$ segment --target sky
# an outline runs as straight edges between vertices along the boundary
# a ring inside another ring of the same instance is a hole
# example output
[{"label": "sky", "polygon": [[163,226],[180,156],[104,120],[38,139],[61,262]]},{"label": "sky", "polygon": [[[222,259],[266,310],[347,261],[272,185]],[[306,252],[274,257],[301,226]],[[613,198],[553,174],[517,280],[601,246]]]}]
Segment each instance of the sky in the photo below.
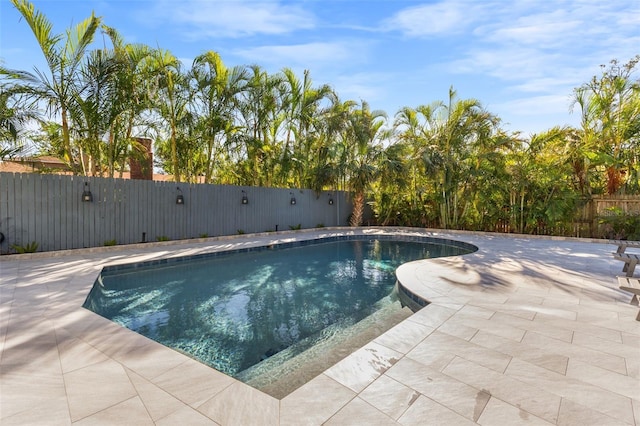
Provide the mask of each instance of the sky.
[{"label": "sky", "polygon": [[[623,63],[640,53],[640,2],[636,0],[411,0],[338,0],[258,1],[246,0],[34,0],[33,4],[52,22],[54,33],[63,33],[95,12],[105,24],[117,29],[128,43],[140,43],[169,50],[188,67],[197,55],[210,50],[218,52],[227,66],[257,64],[272,74],[289,67],[300,77],[308,69],[315,86],[329,84],[343,100],[367,101],[372,110],[384,110],[391,121],[399,109],[447,100],[450,87],[455,90],[459,99],[477,98],[488,111],[500,117],[505,130],[529,135],[547,130],[554,126],[579,125],[580,111],[571,107],[573,90],[601,73],[601,67],[616,59]],[[20,70],[47,69],[31,30],[8,0],[0,0],[0,60],[6,67]]]}]

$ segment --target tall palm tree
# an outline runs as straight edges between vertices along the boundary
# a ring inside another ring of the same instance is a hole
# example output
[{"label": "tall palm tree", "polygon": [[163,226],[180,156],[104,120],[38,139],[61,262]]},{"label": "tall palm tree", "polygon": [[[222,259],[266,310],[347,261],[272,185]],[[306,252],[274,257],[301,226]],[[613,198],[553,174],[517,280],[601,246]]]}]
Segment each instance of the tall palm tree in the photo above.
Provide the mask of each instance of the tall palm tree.
[{"label": "tall palm tree", "polygon": [[533,173],[536,153],[531,146],[520,139],[514,149],[507,158],[506,167],[507,172],[510,179],[505,181],[505,186],[509,193],[510,201],[509,207],[510,217],[510,223],[513,230],[520,233],[524,233],[526,225],[525,217],[526,217],[525,209],[528,197],[533,190]]},{"label": "tall palm tree", "polygon": [[154,80],[152,63],[154,50],[145,45],[126,43],[118,31],[113,28],[103,25],[102,29],[111,41],[113,49],[110,53],[114,62],[113,74],[111,76],[111,90],[107,109],[104,113],[107,118],[108,128],[105,151],[107,162],[108,176],[114,176],[116,166],[120,163],[120,170],[124,169],[124,164],[128,158],[137,156],[145,149],[134,139],[134,134],[138,136],[143,135],[146,126],[145,115],[151,107],[149,95],[151,84]]},{"label": "tall palm tree", "polygon": [[586,139],[585,143],[595,135],[598,141],[600,159],[605,161],[607,181],[607,193],[614,194],[623,186],[625,169],[629,169],[629,159],[626,155],[640,145],[640,82],[633,80],[632,75],[640,59],[640,54],[621,66],[617,60],[613,60],[608,68],[603,67],[603,74],[598,78],[594,76],[590,82],[574,90],[574,106],[579,105],[582,115],[582,133]]},{"label": "tall palm tree", "polygon": [[30,27],[47,62],[48,72],[35,68],[34,73],[23,71],[1,69],[0,73],[20,86],[22,91],[35,99],[46,103],[47,112],[52,116],[59,115],[62,122],[63,156],[68,165],[75,166],[76,160],[70,134],[70,115],[72,110],[77,109],[78,89],[77,84],[79,71],[86,52],[93,40],[95,33],[99,27],[101,19],[93,14],[89,17],[67,31],[65,36],[52,33],[53,27],[50,21],[27,0],[10,0]]},{"label": "tall palm tree", "polygon": [[421,105],[416,108],[403,107],[396,113],[393,127],[398,141],[405,148],[401,149],[405,152],[407,167],[406,194],[411,211],[424,218],[426,212],[421,211],[424,206],[423,195],[427,190],[427,186],[432,185],[437,173],[443,164],[443,156],[439,146],[434,141],[437,113],[444,106],[442,102],[434,102],[427,105]]},{"label": "tall palm tree", "polygon": [[322,113],[316,119],[314,124],[313,147],[313,154],[306,162],[304,185],[319,193],[325,189],[346,189],[346,155],[348,151],[343,148],[343,141],[350,124],[350,115],[357,104],[353,101],[342,102],[334,91],[327,96],[330,101],[330,106],[323,108]]},{"label": "tall palm tree", "polygon": [[380,163],[379,178],[373,192],[374,198],[373,207],[380,225],[400,225],[413,226],[424,225],[424,216],[421,208],[423,193],[417,194],[413,191],[415,174],[413,165],[411,161],[411,148],[409,144],[397,138],[384,148],[382,159]]},{"label": "tall palm tree", "polygon": [[[321,123],[328,110],[329,104],[323,109],[322,101],[329,101],[332,91],[329,85],[324,85],[314,88],[309,70],[305,70],[301,81],[291,69],[285,68],[282,73],[284,78],[283,85],[284,90],[282,104],[285,118],[286,134],[282,154],[281,163],[287,167],[282,173],[289,174],[292,170],[294,174],[291,178],[296,186],[308,186],[312,184],[314,173],[321,166],[315,164],[319,154],[324,148],[318,144],[322,141],[319,136]],[[290,170],[289,166],[294,166]]]},{"label": "tall palm tree", "polygon": [[229,68],[224,64],[219,54],[213,51],[208,51],[194,59],[190,75],[195,91],[194,103],[200,121],[199,126],[204,153],[205,183],[211,183],[215,166],[219,159],[223,145],[237,129],[235,122],[235,112],[239,104],[239,94],[245,90],[248,78],[248,73],[245,67],[237,66]]},{"label": "tall palm tree", "polygon": [[78,136],[78,147],[84,174],[97,175],[102,175],[105,170],[104,164],[109,152],[104,142],[111,127],[112,111],[120,105],[117,98],[117,90],[115,77],[117,69],[117,63],[112,51],[107,49],[100,49],[89,52],[86,61],[81,68],[80,77],[78,84],[80,96],[76,100],[78,107],[72,111],[71,117],[74,131]]},{"label": "tall palm tree", "polygon": [[169,148],[169,160],[171,171],[176,182],[180,182],[186,167],[180,163],[190,161],[188,154],[185,150],[179,154],[180,148],[185,148],[187,143],[188,135],[184,130],[193,123],[193,117],[189,108],[192,97],[192,92],[189,87],[187,77],[182,71],[180,61],[168,51],[160,50],[154,50],[152,66],[154,70],[156,89],[154,96],[154,106],[162,120],[167,127],[166,132]]},{"label": "tall palm tree", "polygon": [[463,213],[463,207],[460,203],[468,170],[469,163],[464,161],[469,156],[474,144],[482,144],[498,124],[496,117],[484,110],[480,102],[475,99],[458,99],[455,89],[450,88],[447,104],[442,103],[431,109],[432,116],[428,118],[431,128],[428,134],[433,146],[437,146],[442,165],[438,172],[439,177],[437,183],[440,195],[440,216],[441,226],[446,228],[450,226],[457,227],[459,220]]},{"label": "tall palm tree", "polygon": [[345,163],[349,189],[353,195],[353,210],[350,220],[350,226],[361,226],[364,212],[366,192],[377,177],[379,170],[378,163],[383,150],[382,141],[387,135],[383,127],[386,122],[386,114],[382,111],[377,110],[371,111],[367,102],[361,101],[360,105],[352,110],[349,117],[349,126],[346,131],[343,144]]},{"label": "tall palm tree", "polygon": [[288,186],[287,176],[282,174],[281,147],[277,139],[284,117],[282,113],[282,92],[283,76],[279,74],[270,75],[263,69],[257,65],[249,66],[249,79],[245,90],[241,92],[240,115],[241,122],[245,133],[234,138],[236,144],[235,156],[239,166],[239,173],[242,177],[240,183],[261,186],[265,185],[269,186],[274,185]]}]

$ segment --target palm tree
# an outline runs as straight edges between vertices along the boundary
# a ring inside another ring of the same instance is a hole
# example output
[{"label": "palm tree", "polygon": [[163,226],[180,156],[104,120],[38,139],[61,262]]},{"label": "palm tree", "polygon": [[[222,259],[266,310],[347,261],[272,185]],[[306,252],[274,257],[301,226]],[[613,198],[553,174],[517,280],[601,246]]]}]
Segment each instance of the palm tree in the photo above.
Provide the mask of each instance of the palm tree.
[{"label": "palm tree", "polygon": [[510,223],[513,230],[520,233],[524,233],[526,224],[525,217],[525,207],[528,199],[527,197],[532,191],[533,181],[533,171],[535,164],[535,158],[536,154],[529,143],[527,145],[523,139],[517,139],[512,151],[509,154],[506,163],[506,170],[509,177],[504,183],[509,194],[509,203]]},{"label": "palm tree", "polygon": [[599,78],[594,76],[590,82],[574,90],[574,105],[579,105],[582,115],[582,133],[586,139],[585,144],[589,143],[591,138],[595,137],[598,142],[600,160],[605,164],[607,180],[607,193],[614,194],[624,185],[624,175],[625,169],[630,168],[628,153],[632,152],[639,146],[640,126],[640,83],[631,79],[636,66],[640,60],[639,54],[624,65],[620,65],[617,60],[612,60],[608,69],[603,66],[603,75]]},{"label": "palm tree", "polygon": [[[440,147],[435,144],[434,139],[435,130],[437,125],[437,113],[443,106],[442,102],[434,102],[430,104],[418,106],[417,108],[403,107],[396,113],[394,123],[394,131],[400,144],[404,147],[406,158],[407,173],[405,186],[411,217],[417,216],[423,222],[427,214],[423,197],[429,186],[433,186],[437,173],[443,165],[443,155]],[[410,224],[414,224],[412,219]]]},{"label": "palm tree", "polygon": [[78,84],[80,96],[75,101],[77,105],[70,116],[74,131],[78,136],[77,143],[84,175],[102,175],[104,171],[104,161],[108,155],[108,151],[103,143],[111,127],[112,111],[120,105],[116,92],[115,79],[117,68],[117,63],[112,51],[106,50],[94,50],[87,55],[87,59],[81,68],[80,77]]},{"label": "palm tree", "polygon": [[168,51],[156,50],[153,54],[152,70],[156,78],[156,85],[153,99],[155,108],[161,119],[167,125],[166,134],[169,147],[169,153],[168,157],[171,171],[176,182],[180,182],[183,172],[189,168],[180,162],[189,162],[190,158],[187,151],[183,150],[189,143],[187,128],[193,125],[193,116],[189,108],[192,97],[192,92],[189,87],[187,79],[181,68],[180,61]]},{"label": "palm tree", "polygon": [[367,102],[361,101],[360,106],[352,110],[349,116],[349,126],[346,130],[345,137],[343,141],[343,159],[346,172],[348,189],[353,193],[353,210],[350,220],[350,226],[359,226],[362,222],[365,204],[365,198],[366,192],[377,177],[379,170],[378,163],[383,150],[381,141],[389,134],[384,132],[383,126],[386,122],[386,114],[382,111],[377,110],[371,111]]},{"label": "palm tree", "polygon": [[108,108],[104,113],[107,117],[108,128],[105,151],[107,162],[108,176],[114,176],[116,166],[120,163],[120,170],[124,170],[124,165],[128,157],[135,156],[144,149],[134,138],[134,132],[138,135],[142,135],[147,124],[144,118],[145,113],[151,108],[149,96],[151,84],[154,80],[152,63],[153,57],[153,50],[146,45],[126,43],[118,32],[113,28],[102,25],[103,29],[110,39],[113,46],[112,56],[114,62],[110,79],[111,87]]},{"label": "palm tree", "polygon": [[244,132],[233,139],[236,144],[235,155],[241,177],[238,183],[262,186],[268,186],[275,185],[288,186],[287,177],[281,171],[287,167],[282,165],[282,146],[278,144],[277,138],[284,119],[282,112],[282,90],[283,78],[281,74],[270,75],[259,66],[254,65],[249,68],[250,75],[246,89],[241,92],[240,117]]},{"label": "palm tree", "polygon": [[0,85],[0,159],[18,154],[23,151],[25,147],[21,141],[22,137],[25,132],[25,125],[31,121],[39,121],[40,117],[37,110],[33,104],[28,102],[21,102],[19,94],[16,96],[7,85]]},{"label": "palm tree", "polygon": [[440,204],[440,214],[441,226],[446,228],[450,226],[457,227],[460,218],[464,212],[460,202],[464,189],[464,185],[468,172],[469,163],[464,161],[469,156],[473,145],[484,143],[498,123],[496,117],[484,110],[480,102],[475,99],[458,100],[454,89],[450,87],[448,104],[441,103],[435,108],[430,109],[433,115],[428,119],[431,127],[429,134],[433,146],[437,146],[438,154],[442,159],[442,164],[438,172],[439,177],[437,184],[441,195]]},{"label": "palm tree", "polygon": [[[322,107],[322,100],[329,100],[333,90],[327,85],[323,85],[317,88],[313,87],[309,71],[305,69],[302,82],[291,69],[285,68],[282,73],[284,78],[283,83],[284,92],[282,102],[286,133],[282,155],[281,162],[286,168],[282,173],[289,174],[292,170],[294,174],[291,178],[295,186],[306,187],[311,185],[318,170],[324,167],[317,161],[324,148],[320,145],[322,140],[319,132],[322,121],[328,109]],[[288,168],[293,165],[293,170]]]},{"label": "palm tree", "polygon": [[218,161],[221,154],[222,146],[238,128],[234,122],[236,109],[239,104],[239,94],[245,90],[248,78],[247,68],[238,66],[230,68],[226,67],[218,53],[209,51],[195,58],[190,75],[195,91],[194,103],[199,119],[199,131],[204,151],[204,157],[205,183],[211,183],[215,165]]},{"label": "palm tree", "polygon": [[319,193],[325,189],[346,189],[346,155],[348,151],[344,149],[343,141],[350,124],[350,115],[356,103],[352,101],[342,102],[334,91],[327,95],[331,105],[324,109],[315,119],[313,137],[313,153],[306,162],[304,182],[306,186]]},{"label": "palm tree", "polygon": [[95,33],[99,27],[101,19],[93,14],[73,28],[66,31],[66,36],[52,34],[52,23],[40,12],[36,10],[33,4],[25,0],[10,0],[30,27],[46,60],[48,68],[48,73],[36,68],[34,73],[23,71],[0,69],[0,73],[9,79],[15,81],[22,91],[34,99],[46,103],[47,111],[50,116],[60,115],[62,123],[63,155],[69,165],[74,166],[76,160],[70,134],[70,113],[77,108],[78,90],[77,84],[80,67],[88,46],[92,43]]},{"label": "palm tree", "polygon": [[424,224],[424,217],[421,204],[424,193],[416,194],[411,188],[415,187],[414,178],[415,174],[413,165],[411,161],[410,144],[395,138],[384,150],[381,157],[379,174],[379,178],[374,186],[373,194],[374,198],[373,207],[379,224],[384,226],[391,225],[397,225],[415,226],[419,224]]}]

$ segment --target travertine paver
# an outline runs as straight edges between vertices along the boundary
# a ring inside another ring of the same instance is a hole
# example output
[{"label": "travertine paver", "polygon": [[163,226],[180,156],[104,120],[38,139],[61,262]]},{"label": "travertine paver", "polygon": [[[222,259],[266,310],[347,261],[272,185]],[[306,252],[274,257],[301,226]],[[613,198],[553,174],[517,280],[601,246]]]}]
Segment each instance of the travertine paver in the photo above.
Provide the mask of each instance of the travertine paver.
[{"label": "travertine paver", "polygon": [[409,406],[411,406],[420,395],[417,391],[412,389],[397,381],[392,379],[386,375],[382,376],[360,393],[358,396],[390,417],[396,420],[403,415]]},{"label": "travertine paver", "polygon": [[322,424],[337,412],[358,394],[324,374],[321,374],[282,399],[280,405],[280,425],[315,425]]},{"label": "travertine paver", "polygon": [[[320,230],[249,235],[204,240],[150,244],[0,258],[0,425],[69,424],[317,425],[374,424],[386,425],[475,424],[640,425],[640,322],[635,321],[638,308],[629,304],[630,295],[618,289],[615,278],[621,267],[609,254],[616,247],[599,241],[395,228],[329,228]],[[400,281],[411,291],[433,302],[280,401],[81,308],[82,304],[102,266],[319,237],[358,233],[367,235],[387,232],[445,237],[478,245],[478,252],[460,257],[420,261],[403,265],[397,272]]]}]

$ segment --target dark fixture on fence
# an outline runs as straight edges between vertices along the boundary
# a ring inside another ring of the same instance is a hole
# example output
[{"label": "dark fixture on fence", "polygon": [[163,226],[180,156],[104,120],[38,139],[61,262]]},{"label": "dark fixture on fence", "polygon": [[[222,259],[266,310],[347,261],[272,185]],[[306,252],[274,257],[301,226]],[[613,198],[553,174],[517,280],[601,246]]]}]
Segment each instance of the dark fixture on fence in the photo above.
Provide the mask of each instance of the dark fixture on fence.
[{"label": "dark fixture on fence", "polygon": [[328,197],[329,197],[328,203],[329,205],[333,205],[334,203],[333,197],[332,197],[331,193],[328,193]]},{"label": "dark fixture on fence", "polygon": [[291,205],[295,205],[296,204],[296,200],[292,192],[290,192],[291,197],[290,202]]},{"label": "dark fixture on fence", "polygon": [[248,204],[248,198],[245,191],[243,189],[242,191],[242,196],[241,203],[244,205]]},{"label": "dark fixture on fence", "polygon": [[84,190],[82,194],[82,202],[91,202],[93,201],[93,197],[91,192],[89,188],[89,184],[90,183],[86,182],[84,184]]},{"label": "dark fixture on fence", "polygon": [[176,198],[176,204],[181,205],[185,204],[184,203],[184,197],[182,193],[182,192],[178,186],[177,188],[178,194]]}]

